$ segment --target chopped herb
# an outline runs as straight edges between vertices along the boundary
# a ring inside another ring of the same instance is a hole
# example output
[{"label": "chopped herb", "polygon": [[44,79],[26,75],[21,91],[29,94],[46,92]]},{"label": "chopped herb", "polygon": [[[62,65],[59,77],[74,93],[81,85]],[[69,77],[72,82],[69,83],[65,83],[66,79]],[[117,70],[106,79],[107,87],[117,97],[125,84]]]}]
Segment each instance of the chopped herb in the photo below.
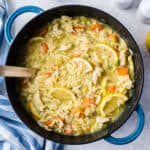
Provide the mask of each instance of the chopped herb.
[{"label": "chopped herb", "polygon": [[86,22],[88,21],[88,18],[84,16],[81,16],[81,21]]},{"label": "chopped herb", "polygon": [[91,81],[92,80],[92,76],[89,76],[89,80]]},{"label": "chopped herb", "polygon": [[109,64],[107,67],[108,70],[110,70],[114,67],[113,66]]},{"label": "chopped herb", "polygon": [[119,60],[118,60],[113,64],[116,66],[120,65],[119,64]]}]

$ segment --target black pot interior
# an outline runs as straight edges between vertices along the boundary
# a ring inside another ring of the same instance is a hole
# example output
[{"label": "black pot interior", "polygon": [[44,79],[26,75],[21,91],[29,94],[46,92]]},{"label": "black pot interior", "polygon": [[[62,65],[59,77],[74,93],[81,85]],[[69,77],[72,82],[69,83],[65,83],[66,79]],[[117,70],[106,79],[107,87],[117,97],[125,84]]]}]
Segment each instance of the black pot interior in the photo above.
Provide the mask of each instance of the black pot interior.
[{"label": "black pot interior", "polygon": [[74,16],[85,16],[95,18],[109,25],[118,32],[121,36],[127,43],[129,48],[133,51],[134,55],[135,73],[135,87],[133,91],[133,97],[128,101],[122,114],[114,123],[109,124],[107,128],[101,131],[87,135],[77,136],[70,136],[62,135],[53,132],[47,131],[39,126],[26,111],[24,107],[22,106],[21,101],[18,97],[16,90],[16,82],[15,78],[6,78],[6,86],[8,94],[9,97],[13,107],[20,118],[28,127],[40,135],[50,140],[52,140],[56,142],[68,144],[80,144],[92,142],[102,138],[110,134],[121,126],[129,117],[133,111],[140,98],[141,93],[143,85],[143,64],[140,52],[138,47],[131,35],[125,27],[115,19],[113,17],[102,11],[91,7],[74,5],[75,6],[69,5],[71,6],[63,6],[51,9],[45,12],[31,20],[21,31],[17,36],[14,41],[10,48],[9,54],[8,55],[6,64],[9,65],[18,65],[18,60],[17,58],[21,56],[23,52],[23,49],[24,45],[29,38],[33,36],[33,33],[37,31],[37,30],[48,22],[54,19],[63,15]]}]

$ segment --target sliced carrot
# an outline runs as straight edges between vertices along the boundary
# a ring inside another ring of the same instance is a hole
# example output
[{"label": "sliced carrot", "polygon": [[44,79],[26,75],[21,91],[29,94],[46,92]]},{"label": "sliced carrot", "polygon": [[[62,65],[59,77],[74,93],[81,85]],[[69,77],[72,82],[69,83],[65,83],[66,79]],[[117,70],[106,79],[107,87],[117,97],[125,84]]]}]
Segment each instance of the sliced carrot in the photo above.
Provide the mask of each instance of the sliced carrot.
[{"label": "sliced carrot", "polygon": [[70,135],[74,132],[71,130],[65,129],[64,132],[65,134]]},{"label": "sliced carrot", "polygon": [[115,92],[116,90],[116,85],[113,85],[109,87],[109,92]]},{"label": "sliced carrot", "polygon": [[38,36],[44,36],[48,31],[48,27],[45,27],[41,29],[40,30],[38,34]]},{"label": "sliced carrot", "polygon": [[95,104],[95,99],[93,98],[88,99],[90,100],[90,104]]},{"label": "sliced carrot", "polygon": [[48,120],[44,123],[48,126],[50,126],[52,124],[52,120],[48,119],[50,120]]},{"label": "sliced carrot", "polygon": [[90,128],[87,127],[86,130],[86,132],[90,132]]},{"label": "sliced carrot", "polygon": [[74,31],[74,33],[73,31],[74,35],[76,35],[78,31],[79,32],[83,32],[85,30],[84,26],[80,25],[75,26],[73,27]]},{"label": "sliced carrot", "polygon": [[96,23],[92,25],[91,28],[93,31],[98,31],[96,30],[100,31],[104,28],[103,27],[100,23]]},{"label": "sliced carrot", "polygon": [[115,33],[113,33],[109,35],[109,38],[113,40],[115,42],[117,42],[119,38],[117,34]]},{"label": "sliced carrot", "polygon": [[83,117],[81,118],[85,117],[83,110],[81,108],[77,107],[78,108],[75,108],[74,114],[80,116],[78,117]]},{"label": "sliced carrot", "polygon": [[86,108],[90,106],[90,103],[88,98],[86,97],[83,98],[83,103],[82,104],[83,108]]},{"label": "sliced carrot", "polygon": [[77,35],[77,32],[80,31],[84,31],[85,28],[83,28],[85,27],[81,25],[77,25],[73,27],[73,30],[75,31],[70,32],[74,35]]},{"label": "sliced carrot", "polygon": [[70,57],[72,58],[79,58],[80,56],[80,54],[75,54]]},{"label": "sliced carrot", "polygon": [[85,115],[83,111],[80,112],[80,117],[83,118],[85,117]]},{"label": "sliced carrot", "polygon": [[47,78],[51,76],[53,74],[50,72],[44,72],[43,75]]},{"label": "sliced carrot", "polygon": [[88,72],[89,74],[93,73],[93,70],[92,70]]},{"label": "sliced carrot", "polygon": [[72,135],[74,131],[73,127],[72,126],[71,124],[67,129],[64,130],[64,133],[68,135]]},{"label": "sliced carrot", "polygon": [[46,54],[48,52],[48,48],[49,48],[47,43],[45,42],[44,41],[41,45],[41,49],[42,53]]},{"label": "sliced carrot", "polygon": [[56,65],[52,65],[51,68],[54,72],[56,70],[61,66],[58,64],[54,64]]},{"label": "sliced carrot", "polygon": [[121,67],[117,68],[117,74],[121,76],[127,75],[128,73],[128,68],[126,67]]},{"label": "sliced carrot", "polygon": [[62,121],[63,123],[65,119],[65,118],[59,115],[58,114],[58,119]]},{"label": "sliced carrot", "polygon": [[70,32],[74,35],[77,35],[77,32],[75,31]]},{"label": "sliced carrot", "polygon": [[83,97],[85,98],[83,98],[83,102],[82,105],[84,109],[85,107],[85,109],[91,105],[91,104],[95,104],[95,102],[94,98]]},{"label": "sliced carrot", "polygon": [[78,30],[84,30],[84,26],[80,25],[78,25],[73,27],[75,28],[73,29]]}]

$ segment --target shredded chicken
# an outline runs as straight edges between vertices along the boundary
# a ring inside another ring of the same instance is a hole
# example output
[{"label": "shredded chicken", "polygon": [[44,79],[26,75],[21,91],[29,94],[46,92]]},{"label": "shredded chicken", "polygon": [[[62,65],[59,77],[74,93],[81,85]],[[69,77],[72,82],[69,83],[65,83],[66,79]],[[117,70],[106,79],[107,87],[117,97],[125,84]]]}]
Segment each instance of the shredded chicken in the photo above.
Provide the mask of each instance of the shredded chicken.
[{"label": "shredded chicken", "polygon": [[93,83],[96,84],[97,84],[97,81],[99,77],[100,77],[102,72],[102,68],[101,68],[98,66],[97,66],[94,71],[93,74],[92,79],[93,77]]},{"label": "shredded chicken", "polygon": [[39,90],[34,94],[33,100],[34,98],[34,104],[36,108],[40,111],[44,110],[43,109],[43,103],[42,103]]}]

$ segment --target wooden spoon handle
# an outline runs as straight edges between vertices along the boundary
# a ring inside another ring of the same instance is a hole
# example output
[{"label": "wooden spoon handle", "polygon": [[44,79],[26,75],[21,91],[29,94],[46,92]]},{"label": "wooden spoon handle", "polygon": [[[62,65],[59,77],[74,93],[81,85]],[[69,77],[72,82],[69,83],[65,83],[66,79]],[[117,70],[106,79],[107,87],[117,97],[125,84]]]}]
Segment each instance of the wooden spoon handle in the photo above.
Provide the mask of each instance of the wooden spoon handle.
[{"label": "wooden spoon handle", "polygon": [[22,67],[7,66],[1,66],[0,64],[0,76],[9,77],[27,77],[28,78],[33,76],[34,70],[35,69]]}]

